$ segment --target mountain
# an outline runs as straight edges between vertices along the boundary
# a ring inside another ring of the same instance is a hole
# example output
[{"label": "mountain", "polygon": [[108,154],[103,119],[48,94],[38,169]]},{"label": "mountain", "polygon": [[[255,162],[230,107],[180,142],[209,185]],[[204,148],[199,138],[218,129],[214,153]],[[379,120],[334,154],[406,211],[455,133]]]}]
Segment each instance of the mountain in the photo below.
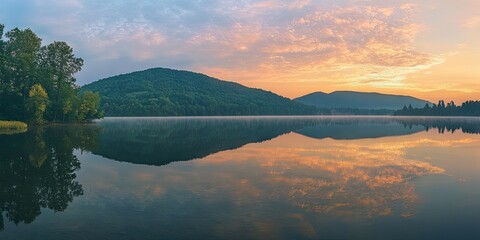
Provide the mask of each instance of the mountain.
[{"label": "mountain", "polygon": [[239,84],[220,80],[198,73],[161,68],[154,68],[147,70],[124,74],[100,80],[82,87],[80,91],[88,91],[99,92],[101,97],[101,107],[104,111],[106,116],[190,116],[241,115],[290,115],[313,114],[317,112],[315,108],[260,89],[249,88]]},{"label": "mountain", "polygon": [[337,91],[329,94],[321,92],[316,92],[294,99],[296,101],[305,104],[322,108],[347,108],[370,109],[391,109],[393,110],[400,109],[411,104],[415,108],[421,108],[430,102],[409,96],[393,95],[375,93],[358,92],[348,91]]}]

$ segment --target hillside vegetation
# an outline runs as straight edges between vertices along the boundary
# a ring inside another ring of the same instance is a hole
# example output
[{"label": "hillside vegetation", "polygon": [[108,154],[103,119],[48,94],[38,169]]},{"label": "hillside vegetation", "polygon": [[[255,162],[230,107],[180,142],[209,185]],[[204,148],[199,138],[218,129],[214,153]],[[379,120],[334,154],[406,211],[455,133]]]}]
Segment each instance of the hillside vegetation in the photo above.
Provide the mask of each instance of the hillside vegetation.
[{"label": "hillside vegetation", "polygon": [[294,99],[296,101],[309,105],[315,106],[319,108],[339,108],[362,109],[378,109],[397,110],[406,105],[411,105],[414,107],[423,107],[430,102],[409,96],[394,95],[375,93],[344,91],[337,91],[329,94],[321,92],[316,92]]},{"label": "hillside vegetation", "polygon": [[290,115],[313,114],[317,112],[316,108],[299,103],[264,90],[249,88],[236,83],[219,80],[199,73],[161,68],[156,68],[120,75],[100,80],[82,87],[81,91],[89,91],[98,92],[102,98],[101,107],[104,111],[106,116],[178,116],[249,115]]},{"label": "hillside vegetation", "polygon": [[402,107],[404,109],[399,110],[394,113],[395,116],[480,116],[480,101],[467,101],[458,106],[452,101],[445,104],[445,100],[439,100],[438,104],[426,105],[422,108],[415,108],[411,105]]}]

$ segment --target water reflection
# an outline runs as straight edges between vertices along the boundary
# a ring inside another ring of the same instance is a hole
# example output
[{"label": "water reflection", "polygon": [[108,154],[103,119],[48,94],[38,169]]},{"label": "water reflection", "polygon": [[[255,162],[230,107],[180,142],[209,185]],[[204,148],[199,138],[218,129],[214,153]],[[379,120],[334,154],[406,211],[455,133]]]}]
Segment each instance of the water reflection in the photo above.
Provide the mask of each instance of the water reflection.
[{"label": "water reflection", "polygon": [[424,118],[418,117],[420,118],[399,118],[395,120],[402,124],[406,128],[410,128],[421,126],[427,131],[431,129],[436,130],[440,133],[448,132],[453,133],[458,130],[464,133],[471,134],[480,134],[480,120],[477,118],[460,117],[456,118],[444,118],[440,117],[436,118],[434,117]]},{"label": "water reflection", "polygon": [[[224,118],[202,119],[106,119],[94,125],[61,126],[33,129],[22,135],[0,136],[0,185],[1,229],[6,222],[21,223],[33,223],[44,209],[68,212],[63,216],[49,215],[56,226],[44,222],[39,224],[47,229],[54,228],[62,229],[64,238],[82,239],[86,230],[96,236],[123,233],[119,238],[135,238],[140,231],[143,237],[192,238],[199,236],[206,238],[225,238],[239,236],[246,238],[356,238],[342,231],[358,224],[372,224],[375,219],[395,219],[392,225],[420,219],[421,192],[416,188],[415,180],[458,174],[453,180],[464,179],[463,184],[471,179],[461,175],[465,170],[452,170],[455,163],[443,164],[436,160],[446,157],[457,161],[477,159],[480,137],[466,133],[480,133],[480,119],[402,118]],[[468,189],[469,194],[477,193],[475,189]],[[450,190],[441,186],[442,194]],[[83,150],[94,154],[79,154]],[[9,231],[14,236],[22,232]],[[90,228],[93,223],[99,230]],[[111,160],[133,164],[118,163]]]},{"label": "water reflection", "polygon": [[363,121],[352,121],[340,123],[337,122],[333,123],[321,123],[309,127],[305,127],[295,131],[296,133],[313,138],[320,139],[328,138],[340,140],[348,140],[370,138],[379,138],[393,136],[400,136],[407,135],[423,131],[425,126],[413,125],[408,127],[395,121],[382,122],[376,121]]},{"label": "water reflection", "polygon": [[[352,142],[339,142],[330,140],[319,142],[309,140],[299,135],[291,134],[274,140],[260,146],[248,146],[233,152],[226,152],[217,154],[198,162],[198,164],[215,165],[221,164],[230,165],[233,158],[236,162],[227,175],[224,171],[221,176],[229,176],[228,179],[215,179],[222,182],[243,177],[235,174],[235,170],[248,162],[249,169],[256,169],[266,174],[261,178],[252,178],[247,183],[243,183],[243,197],[247,191],[258,197],[277,199],[288,199],[291,204],[306,210],[321,213],[327,213],[335,216],[368,217],[396,214],[406,217],[411,216],[412,208],[417,199],[411,181],[422,176],[441,174],[446,171],[429,163],[406,157],[406,151],[419,146],[433,145],[444,146],[445,142],[436,140],[400,139],[396,138],[379,142],[375,140],[368,140]],[[250,184],[250,191],[244,188]]]},{"label": "water reflection", "polygon": [[294,121],[286,119],[267,119],[249,118],[245,119],[231,118],[191,119],[168,119],[149,118],[128,120],[120,119],[107,119],[98,123],[104,130],[100,137],[99,146],[94,153],[111,159],[133,163],[155,165],[164,165],[172,162],[185,161],[204,157],[217,152],[239,148],[245,144],[269,140],[291,131],[315,123],[311,121]]},{"label": "water reflection", "polygon": [[[143,229],[137,226],[132,227],[154,235],[177,239],[192,239],[198,236],[210,239],[270,239],[389,239],[396,236],[400,239],[409,239],[407,229],[414,229],[416,225],[424,227],[411,232],[418,239],[428,238],[434,229],[441,236],[449,228],[435,216],[450,216],[453,209],[458,210],[460,216],[449,217],[449,224],[457,225],[459,220],[465,218],[464,203],[474,210],[480,207],[474,203],[479,192],[476,179],[466,178],[472,185],[457,179],[466,177],[463,170],[460,175],[451,176],[454,172],[451,166],[438,164],[448,150],[447,159],[454,165],[463,165],[465,160],[476,159],[479,153],[480,140],[478,136],[456,132],[452,134],[439,134],[435,131],[422,131],[416,134],[382,138],[370,138],[350,140],[314,139],[292,132],[267,141],[245,145],[237,149],[218,152],[195,161],[174,163],[157,168],[149,166],[122,164],[116,164],[107,172],[108,162],[101,163],[100,171],[94,171],[84,178],[95,183],[94,202],[100,199],[113,208],[104,215],[117,219],[123,217],[119,209],[128,214],[130,221],[139,225],[160,226],[164,227]],[[479,236],[471,226],[480,216],[474,212],[468,218],[467,229],[458,236]],[[418,182],[429,183],[429,189],[418,189]],[[465,168],[475,169],[475,164],[468,164]],[[92,162],[102,162],[101,158],[93,158]],[[388,233],[382,237],[382,229],[388,229]],[[105,217],[100,223],[109,222],[109,217]],[[425,211],[434,205],[434,212]],[[439,205],[439,199],[447,199]],[[361,237],[370,234],[371,238]]]},{"label": "water reflection", "polygon": [[91,126],[84,126],[66,127],[58,126],[43,128],[32,128],[27,133],[5,136],[0,136],[0,195],[1,221],[0,229],[4,230],[4,215],[10,221],[16,224],[33,222],[41,213],[41,208],[47,208],[56,211],[64,211],[74,198],[83,194],[82,185],[76,181],[76,173],[80,168],[80,162],[73,152],[73,149],[90,150],[97,145],[96,138],[99,128]]},{"label": "water reflection", "polygon": [[310,137],[320,139],[329,138],[341,140],[346,139],[353,139],[376,138],[407,135],[438,128],[441,133],[460,129],[465,133],[480,133],[479,120],[472,118],[447,119],[443,118],[412,118],[342,117],[298,118],[293,117],[277,118],[253,118],[192,118],[165,119],[159,118],[139,118],[135,119],[111,118],[98,123],[104,130],[100,136],[99,145],[94,151],[94,153],[114,160],[139,164],[158,165],[164,165],[172,162],[185,161],[204,157],[217,152],[239,148],[249,143],[263,142],[291,132],[295,132]]}]

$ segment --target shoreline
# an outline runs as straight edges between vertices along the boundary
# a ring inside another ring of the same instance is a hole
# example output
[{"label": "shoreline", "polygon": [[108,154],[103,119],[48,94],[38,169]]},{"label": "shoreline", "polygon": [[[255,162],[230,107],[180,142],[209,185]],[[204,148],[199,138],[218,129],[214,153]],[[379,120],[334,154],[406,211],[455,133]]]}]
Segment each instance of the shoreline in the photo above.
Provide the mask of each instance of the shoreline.
[{"label": "shoreline", "polygon": [[480,116],[403,116],[381,115],[261,115],[257,116],[252,116],[117,116],[105,117],[102,119],[96,119],[92,122],[100,122],[98,121],[113,119],[111,120],[120,119],[267,119],[271,118],[284,119],[314,119],[343,118],[374,118],[381,119],[379,118],[402,119],[480,119]]}]

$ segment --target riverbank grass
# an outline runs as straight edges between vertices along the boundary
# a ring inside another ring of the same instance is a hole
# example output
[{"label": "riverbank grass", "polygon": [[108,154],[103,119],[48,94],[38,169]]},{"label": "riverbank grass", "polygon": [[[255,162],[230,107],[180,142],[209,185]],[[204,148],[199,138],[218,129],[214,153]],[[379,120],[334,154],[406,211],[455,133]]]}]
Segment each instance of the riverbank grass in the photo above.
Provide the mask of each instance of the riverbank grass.
[{"label": "riverbank grass", "polygon": [[17,121],[1,121],[0,119],[0,135],[8,135],[26,132],[28,128],[28,126],[26,123]]}]

